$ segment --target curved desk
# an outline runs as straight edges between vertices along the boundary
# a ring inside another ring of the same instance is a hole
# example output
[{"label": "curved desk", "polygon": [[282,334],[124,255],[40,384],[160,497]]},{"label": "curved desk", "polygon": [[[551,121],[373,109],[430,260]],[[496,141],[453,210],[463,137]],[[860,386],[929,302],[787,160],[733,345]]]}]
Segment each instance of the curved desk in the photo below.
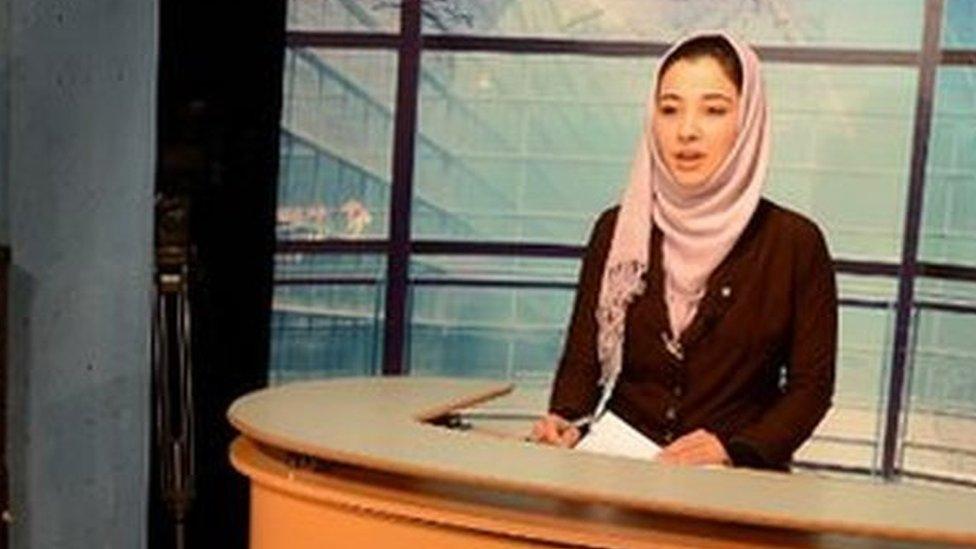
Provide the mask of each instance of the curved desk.
[{"label": "curved desk", "polygon": [[237,400],[228,411],[229,420],[243,434],[231,446],[231,463],[251,481],[251,545],[252,549],[322,547],[473,547],[579,546],[598,547],[902,547],[976,543],[976,492],[810,477],[735,469],[708,469],[668,466],[646,461],[609,457],[526,443],[521,440],[448,429],[430,423],[458,409],[471,407],[512,391],[512,386],[495,382],[423,378],[365,378],[298,383],[254,392]]}]

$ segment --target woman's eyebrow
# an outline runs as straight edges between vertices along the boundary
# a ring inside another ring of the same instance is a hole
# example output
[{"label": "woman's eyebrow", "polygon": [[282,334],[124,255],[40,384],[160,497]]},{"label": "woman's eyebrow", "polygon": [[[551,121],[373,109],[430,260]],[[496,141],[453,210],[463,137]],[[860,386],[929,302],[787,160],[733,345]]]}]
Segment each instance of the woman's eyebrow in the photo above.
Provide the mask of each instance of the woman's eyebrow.
[{"label": "woman's eyebrow", "polygon": [[727,101],[732,103],[732,98],[725,93],[717,92],[712,92],[710,93],[706,93],[703,97],[703,99],[708,100],[719,99]]},{"label": "woman's eyebrow", "polygon": [[658,100],[673,100],[680,101],[682,97],[676,93],[672,92],[663,92],[658,98]]}]

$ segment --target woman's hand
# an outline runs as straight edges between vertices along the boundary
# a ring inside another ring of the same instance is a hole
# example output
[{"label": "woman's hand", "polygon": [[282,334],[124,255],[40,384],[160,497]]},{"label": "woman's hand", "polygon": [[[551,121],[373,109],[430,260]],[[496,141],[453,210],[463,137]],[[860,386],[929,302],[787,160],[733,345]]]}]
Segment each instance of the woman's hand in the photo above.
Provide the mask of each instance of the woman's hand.
[{"label": "woman's hand", "polygon": [[722,444],[715,435],[703,429],[699,429],[679,438],[662,450],[655,460],[663,463],[683,465],[730,465],[731,461]]},{"label": "woman's hand", "polygon": [[580,430],[565,419],[558,415],[550,413],[536,421],[532,428],[532,432],[529,439],[534,442],[553,445],[568,448],[573,447],[580,438]]}]

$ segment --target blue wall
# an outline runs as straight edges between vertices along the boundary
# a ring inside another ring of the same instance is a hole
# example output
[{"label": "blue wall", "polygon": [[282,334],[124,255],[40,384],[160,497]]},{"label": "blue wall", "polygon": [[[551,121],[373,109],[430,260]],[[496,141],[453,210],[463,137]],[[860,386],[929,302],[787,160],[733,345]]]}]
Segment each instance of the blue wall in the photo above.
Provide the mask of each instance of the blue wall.
[{"label": "blue wall", "polygon": [[4,238],[12,250],[10,322],[9,451],[12,476],[13,547],[144,547],[148,464],[152,198],[155,146],[156,3],[152,1],[90,0],[82,3],[47,0],[8,0],[2,4],[7,25],[4,56],[10,79],[3,81],[5,136],[3,140],[3,215],[10,228]]}]

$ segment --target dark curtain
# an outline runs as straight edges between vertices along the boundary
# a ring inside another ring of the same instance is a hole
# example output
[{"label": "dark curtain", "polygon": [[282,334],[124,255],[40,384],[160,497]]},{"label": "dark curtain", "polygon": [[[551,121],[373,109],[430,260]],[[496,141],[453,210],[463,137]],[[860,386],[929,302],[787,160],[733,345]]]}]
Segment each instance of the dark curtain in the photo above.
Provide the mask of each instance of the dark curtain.
[{"label": "dark curtain", "polygon": [[[228,406],[238,396],[266,385],[268,355],[274,225],[285,18],[285,1],[253,2],[161,0],[158,87],[158,126],[157,197],[175,198],[185,208],[192,328],[195,488],[186,525],[186,547],[246,547],[248,518],[247,480],[231,468],[226,453],[235,433],[224,416]],[[149,514],[149,547],[174,547],[173,522],[159,491],[159,454],[153,446]]]}]

